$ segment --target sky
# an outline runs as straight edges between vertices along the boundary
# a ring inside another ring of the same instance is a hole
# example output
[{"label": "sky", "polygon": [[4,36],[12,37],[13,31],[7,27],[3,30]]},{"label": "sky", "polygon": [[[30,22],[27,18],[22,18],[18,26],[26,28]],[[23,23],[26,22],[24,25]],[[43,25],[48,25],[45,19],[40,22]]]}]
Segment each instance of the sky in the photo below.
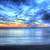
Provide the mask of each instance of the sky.
[{"label": "sky", "polygon": [[[6,20],[4,19],[9,20],[15,20],[19,19],[27,21],[25,22],[28,23],[33,23],[31,22],[35,23],[34,22],[37,23],[41,23],[39,24],[44,23],[50,23],[50,14],[49,16],[50,12],[50,0],[0,0],[0,20]],[[35,22],[35,21],[36,21],[37,22]]]}]

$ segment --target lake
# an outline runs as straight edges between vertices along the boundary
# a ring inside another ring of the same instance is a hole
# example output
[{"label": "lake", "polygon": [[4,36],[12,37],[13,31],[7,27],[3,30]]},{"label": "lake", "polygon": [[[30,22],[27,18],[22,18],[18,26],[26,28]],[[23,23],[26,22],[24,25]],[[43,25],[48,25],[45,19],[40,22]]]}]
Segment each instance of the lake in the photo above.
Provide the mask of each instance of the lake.
[{"label": "lake", "polygon": [[50,44],[50,28],[12,28],[14,29],[10,28],[6,29],[7,28],[3,29],[0,29],[0,45],[39,45]]}]

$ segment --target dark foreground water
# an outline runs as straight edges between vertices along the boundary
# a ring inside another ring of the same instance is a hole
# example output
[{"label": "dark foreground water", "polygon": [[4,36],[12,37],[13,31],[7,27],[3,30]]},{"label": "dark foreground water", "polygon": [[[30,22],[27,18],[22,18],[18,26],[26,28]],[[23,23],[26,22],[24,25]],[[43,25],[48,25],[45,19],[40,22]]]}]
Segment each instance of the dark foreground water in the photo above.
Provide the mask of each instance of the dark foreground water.
[{"label": "dark foreground water", "polygon": [[20,28],[22,29],[18,28],[20,29],[0,29],[0,45],[39,45],[50,44],[50,28]]}]

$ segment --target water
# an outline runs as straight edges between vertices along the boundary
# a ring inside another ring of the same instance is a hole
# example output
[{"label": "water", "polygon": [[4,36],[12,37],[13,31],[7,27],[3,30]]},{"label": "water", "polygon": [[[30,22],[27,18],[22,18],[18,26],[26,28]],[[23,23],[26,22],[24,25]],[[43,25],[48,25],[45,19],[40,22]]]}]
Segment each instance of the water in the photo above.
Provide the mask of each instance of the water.
[{"label": "water", "polygon": [[16,28],[12,29],[0,29],[0,45],[39,45],[50,44],[50,28],[19,28],[15,29]]}]

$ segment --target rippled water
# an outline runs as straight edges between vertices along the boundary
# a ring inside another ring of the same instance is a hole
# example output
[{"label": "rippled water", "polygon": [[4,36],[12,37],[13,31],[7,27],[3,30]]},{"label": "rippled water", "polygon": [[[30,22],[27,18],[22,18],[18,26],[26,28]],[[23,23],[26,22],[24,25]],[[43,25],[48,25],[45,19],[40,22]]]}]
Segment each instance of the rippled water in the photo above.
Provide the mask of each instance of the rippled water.
[{"label": "rippled water", "polygon": [[50,44],[50,28],[20,28],[16,29],[0,29],[0,45],[12,44],[11,45],[13,44],[16,45],[31,45],[29,44],[33,45],[37,45]]}]

